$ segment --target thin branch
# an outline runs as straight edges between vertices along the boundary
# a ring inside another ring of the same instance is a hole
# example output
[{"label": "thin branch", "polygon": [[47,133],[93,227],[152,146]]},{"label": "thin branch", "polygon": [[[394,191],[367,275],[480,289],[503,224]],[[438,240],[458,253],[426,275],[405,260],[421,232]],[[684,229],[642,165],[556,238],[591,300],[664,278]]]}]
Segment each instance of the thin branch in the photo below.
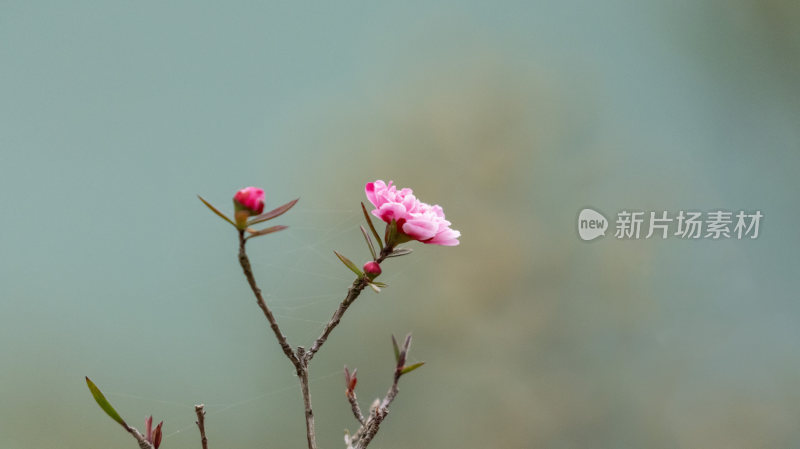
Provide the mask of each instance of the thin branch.
[{"label": "thin branch", "polygon": [[154,449],[154,446],[149,442],[147,440],[144,435],[143,435],[135,428],[126,424],[124,426],[126,431],[128,431],[137,441],[140,449]]},{"label": "thin branch", "polygon": [[354,391],[353,392],[349,392],[345,395],[350,403],[353,414],[356,419],[363,427],[366,423],[366,419],[365,419],[358,403],[357,397]]},{"label": "thin branch", "polygon": [[[340,322],[342,317],[346,311],[370,282],[364,275],[356,279],[349,288],[347,294],[323,330],[322,334],[316,339],[306,354],[307,361],[310,361],[326,341],[333,330]],[[375,261],[379,264],[388,257],[393,252],[393,247],[386,246],[381,252],[379,256]]]},{"label": "thin branch", "polygon": [[314,342],[306,355],[309,362],[327,340],[332,331],[340,322],[342,317],[351,304],[353,303],[368,284],[368,280],[364,277],[358,277],[349,288],[346,296],[325,326],[322,333]]},{"label": "thin branch", "polygon": [[204,410],[204,404],[198,404],[200,405],[195,405],[195,409],[198,420],[196,422],[197,426],[198,426],[201,438],[202,449],[208,449],[208,444],[204,424],[205,411]]},{"label": "thin branch", "polygon": [[305,357],[304,347],[300,346],[299,345],[297,353],[298,357],[302,362],[302,366],[298,373],[300,378],[302,395],[304,403],[306,423],[308,447],[310,449],[317,449],[316,443],[314,423],[314,418],[311,401],[309,386],[309,376],[308,363]]},{"label": "thin branch", "polygon": [[256,298],[258,306],[260,307],[268,321],[284,353],[297,370],[298,376],[302,368],[300,361],[293,351],[285,336],[281,331],[277,322],[274,316],[264,300],[260,288],[258,287],[252,271],[251,265],[245,249],[246,241],[244,234],[244,230],[239,230],[239,261],[248,282]]}]

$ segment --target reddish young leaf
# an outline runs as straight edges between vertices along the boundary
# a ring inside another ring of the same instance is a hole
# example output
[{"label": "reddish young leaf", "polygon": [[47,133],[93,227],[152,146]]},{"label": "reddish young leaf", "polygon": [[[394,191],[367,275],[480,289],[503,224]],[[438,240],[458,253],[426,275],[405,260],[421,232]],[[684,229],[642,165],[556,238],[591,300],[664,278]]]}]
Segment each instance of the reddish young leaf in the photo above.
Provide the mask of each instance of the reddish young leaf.
[{"label": "reddish young leaf", "polygon": [[299,198],[289,202],[270,211],[260,215],[254,217],[249,221],[249,225],[257,224],[277,217],[283,214],[293,207],[299,200]]},{"label": "reddish young leaf", "polygon": [[157,426],[153,433],[153,440],[151,441],[155,449],[158,449],[160,445],[162,438],[162,429],[163,421],[161,421]]}]

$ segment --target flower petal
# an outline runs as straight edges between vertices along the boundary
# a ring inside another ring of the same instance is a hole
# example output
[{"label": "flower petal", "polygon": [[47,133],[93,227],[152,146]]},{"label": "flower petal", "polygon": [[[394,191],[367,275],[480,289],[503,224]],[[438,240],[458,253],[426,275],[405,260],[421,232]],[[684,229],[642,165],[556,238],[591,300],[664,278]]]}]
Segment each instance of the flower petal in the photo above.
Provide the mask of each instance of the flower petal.
[{"label": "flower petal", "polygon": [[402,232],[416,240],[422,241],[430,239],[434,237],[438,229],[437,222],[426,219],[428,217],[422,217],[418,218],[413,218],[409,219],[402,225]]}]

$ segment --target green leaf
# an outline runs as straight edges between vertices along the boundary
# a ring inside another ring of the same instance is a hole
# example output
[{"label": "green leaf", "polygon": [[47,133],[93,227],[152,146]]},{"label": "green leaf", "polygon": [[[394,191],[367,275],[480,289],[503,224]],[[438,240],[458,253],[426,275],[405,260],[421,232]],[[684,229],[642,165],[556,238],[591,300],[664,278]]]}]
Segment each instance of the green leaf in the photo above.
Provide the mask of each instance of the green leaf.
[{"label": "green leaf", "polygon": [[115,421],[121,425],[127,428],[127,424],[125,422],[107,400],[97,386],[86,376],[86,382],[89,389],[94,398],[103,411],[110,417]]},{"label": "green leaf", "polygon": [[376,281],[372,281],[372,284],[374,284],[379,287],[384,288],[388,287],[388,284],[381,282]]},{"label": "green leaf", "polygon": [[373,260],[377,259],[377,257],[373,244],[369,235],[366,231],[363,226],[360,226],[360,228],[368,246],[371,254],[373,258]]},{"label": "green leaf", "polygon": [[395,358],[396,362],[399,362],[400,356],[400,351],[396,340],[393,334],[392,337],[392,341],[394,353]]},{"label": "green leaf", "polygon": [[288,228],[288,226],[281,225],[277,225],[271,227],[259,230],[254,230],[248,227],[247,231],[251,234],[248,238],[252,238],[276,232],[281,231]]},{"label": "green leaf", "polygon": [[252,218],[247,224],[252,225],[257,224],[277,217],[283,214],[293,207],[299,200],[298,198],[270,211]]},{"label": "green leaf", "polygon": [[216,214],[223,219],[235,227],[237,227],[235,223],[221,212],[218,210],[203,198],[199,195],[198,194],[198,198],[210,209]]},{"label": "green leaf", "polygon": [[397,257],[409,254],[413,252],[413,250],[409,248],[397,248],[391,253],[386,257]]},{"label": "green leaf", "polygon": [[339,253],[335,251],[334,252],[339,259],[352,271],[358,276],[360,277],[364,276],[364,274],[354,263],[344,256]]},{"label": "green leaf", "polygon": [[373,235],[377,241],[381,250],[383,250],[383,243],[373,224],[371,219],[369,215],[363,202],[361,202],[361,205],[364,216]]},{"label": "green leaf", "polygon": [[424,365],[426,363],[424,362],[419,362],[412,365],[403,367],[401,371],[400,370],[400,375],[403,375],[408,373]]}]

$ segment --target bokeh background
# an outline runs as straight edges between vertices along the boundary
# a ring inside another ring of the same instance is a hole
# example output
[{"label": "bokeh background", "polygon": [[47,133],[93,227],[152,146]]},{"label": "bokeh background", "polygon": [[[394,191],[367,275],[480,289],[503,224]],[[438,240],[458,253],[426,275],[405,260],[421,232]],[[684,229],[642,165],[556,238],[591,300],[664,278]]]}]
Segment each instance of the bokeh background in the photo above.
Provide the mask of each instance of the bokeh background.
[{"label": "bokeh background", "polygon": [[[166,421],[163,448],[199,448],[192,404],[206,402],[211,448],[305,448],[301,398],[291,367],[274,341],[237,267],[235,232],[200,205],[196,193],[227,210],[235,190],[248,184],[266,188],[268,208],[300,196],[299,206],[278,221],[291,229],[252,242],[250,250],[256,273],[292,343],[309,345],[344,293],[352,277],[333,255],[334,248],[361,262],[368,257],[358,229],[364,182],[379,178],[410,186],[425,201],[441,204],[463,240],[455,249],[414,245],[414,255],[386,262],[384,280],[392,285],[379,295],[366,291],[311,366],[320,447],[342,447],[343,428],[356,429],[343,394],[342,364],[359,368],[362,404],[386,392],[393,368],[389,334],[415,333],[412,358],[428,364],[402,381],[399,397],[373,446],[383,448],[800,448],[800,307],[797,290],[800,145],[800,3],[790,0],[674,1],[645,2],[575,0],[560,2],[197,2],[92,2],[0,1],[0,448],[136,447],[134,442],[96,407],[82,379],[90,375],[127,420],[140,427],[146,413]],[[585,205],[613,214],[619,210],[761,210],[764,216],[758,240],[579,241],[574,219]]]}]

